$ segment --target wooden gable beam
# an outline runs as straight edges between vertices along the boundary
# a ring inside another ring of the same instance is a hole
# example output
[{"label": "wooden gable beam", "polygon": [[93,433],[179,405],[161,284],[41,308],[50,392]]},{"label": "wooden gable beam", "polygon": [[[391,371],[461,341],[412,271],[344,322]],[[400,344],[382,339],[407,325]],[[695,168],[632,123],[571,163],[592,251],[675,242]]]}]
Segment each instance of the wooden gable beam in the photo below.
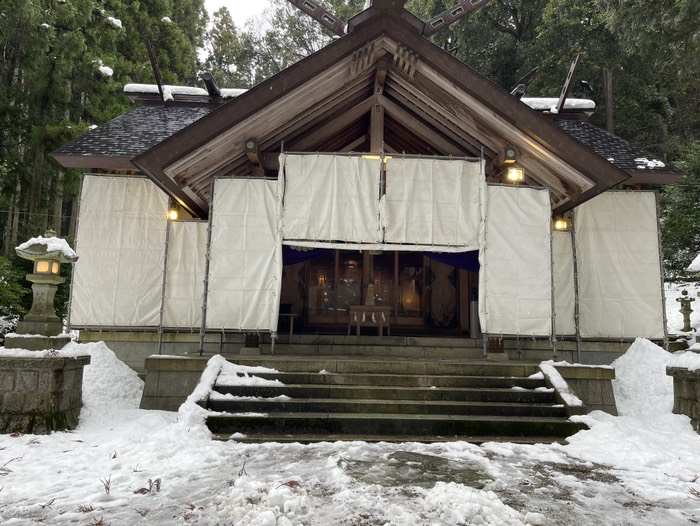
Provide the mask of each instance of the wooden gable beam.
[{"label": "wooden gable beam", "polygon": [[379,96],[379,102],[389,115],[410,130],[414,130],[414,134],[418,136],[431,145],[438,151],[445,155],[464,156],[466,152],[450,141],[446,139],[441,135],[430,128],[426,123],[422,123],[416,116],[412,115],[401,107],[384,96]]},{"label": "wooden gable beam", "polygon": [[298,140],[293,142],[286,143],[286,148],[295,151],[309,151],[324,138],[337,132],[358,119],[363,115],[373,110],[375,103],[374,97],[369,97],[350,110],[326,122]]},{"label": "wooden gable beam", "polygon": [[465,123],[456,121],[457,119],[433,100],[427,99],[424,94],[415,94],[409,85],[405,85],[400,79],[393,78],[387,87],[387,95],[403,102],[405,106],[410,108],[419,116],[457,144],[463,144],[465,149],[478,156],[483,147],[486,158],[492,158],[496,153],[498,147],[489,141],[476,136],[473,129],[468,129]]}]

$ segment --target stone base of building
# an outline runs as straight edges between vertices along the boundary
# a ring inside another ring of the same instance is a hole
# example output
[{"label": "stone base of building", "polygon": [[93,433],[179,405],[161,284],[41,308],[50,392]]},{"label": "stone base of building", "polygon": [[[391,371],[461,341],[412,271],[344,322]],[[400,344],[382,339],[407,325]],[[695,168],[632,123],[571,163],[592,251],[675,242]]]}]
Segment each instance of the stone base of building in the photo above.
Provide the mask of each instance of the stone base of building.
[{"label": "stone base of building", "polygon": [[70,335],[61,334],[57,336],[28,335],[18,334],[8,334],[5,338],[4,348],[9,349],[24,349],[32,351],[51,350],[51,349],[60,350],[71,341]]},{"label": "stone base of building", "polygon": [[48,434],[54,431],[62,431],[76,428],[82,403],[82,390],[83,368],[90,363],[90,356],[74,357],[56,357],[29,358],[21,357],[0,357],[0,433],[13,433]]},{"label": "stone base of building", "polygon": [[599,410],[606,412],[617,417],[617,409],[612,382],[615,378],[615,370],[608,367],[597,367],[573,365],[555,365],[556,369],[574,393],[585,405],[586,411]]},{"label": "stone base of building", "polygon": [[700,434],[700,370],[692,371],[686,368],[680,367],[667,367],[667,375],[673,376],[674,400],[673,413],[685,415],[689,417],[694,430]]}]

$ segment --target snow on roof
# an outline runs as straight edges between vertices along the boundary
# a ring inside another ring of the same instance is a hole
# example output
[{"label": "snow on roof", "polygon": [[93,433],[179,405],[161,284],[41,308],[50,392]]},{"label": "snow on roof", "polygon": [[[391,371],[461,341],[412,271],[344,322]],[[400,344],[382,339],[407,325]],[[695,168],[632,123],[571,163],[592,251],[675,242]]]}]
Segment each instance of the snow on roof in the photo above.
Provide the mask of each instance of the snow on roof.
[{"label": "snow on roof", "polygon": [[[208,92],[203,88],[183,86],[164,85],[163,90],[173,96],[181,95],[186,96],[208,96]],[[138,93],[159,94],[158,86],[154,84],[145,84],[131,83],[124,86],[124,93]],[[221,89],[222,98],[234,98],[246,92],[246,89],[228,88],[230,89]]]},{"label": "snow on roof", "polygon": [[637,164],[637,169],[650,169],[663,168],[667,165],[661,161],[656,159],[651,159],[644,157],[639,158],[634,159]]},{"label": "snow on roof", "polygon": [[[552,111],[552,109],[556,107],[559,99],[552,97],[524,97],[519,99],[534,110],[543,111]],[[564,109],[577,110],[595,110],[596,105],[593,100],[586,99],[566,98],[564,105]]]}]

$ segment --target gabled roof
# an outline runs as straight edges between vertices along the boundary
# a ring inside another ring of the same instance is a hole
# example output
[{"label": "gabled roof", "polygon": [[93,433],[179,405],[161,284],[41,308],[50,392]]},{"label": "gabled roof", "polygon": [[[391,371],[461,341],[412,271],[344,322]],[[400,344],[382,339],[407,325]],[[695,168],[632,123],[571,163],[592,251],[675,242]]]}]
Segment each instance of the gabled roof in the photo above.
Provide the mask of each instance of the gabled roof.
[{"label": "gabled roof", "polygon": [[131,160],[207,114],[214,108],[210,107],[146,106],[135,109],[88,132],[84,135],[64,145],[51,154],[64,167],[81,168],[90,168],[97,167],[114,170],[135,170]]},{"label": "gabled roof", "polygon": [[[519,153],[519,161],[534,182],[550,188],[555,207],[564,210],[627,179],[628,175],[563,132],[547,119],[422,36],[423,22],[392,2],[377,2],[349,22],[349,34],[269,79],[134,159],[136,165],[164,187],[190,188],[202,201],[208,201],[212,178],[220,176],[248,176],[254,171],[245,146],[248,139],[254,139],[261,153],[263,167],[274,172],[282,141],[287,151],[378,151],[381,145],[371,139],[380,134],[387,151],[461,156],[485,154],[487,161],[497,166],[505,149],[514,147]],[[187,206],[185,195],[173,194]],[[373,112],[382,114],[382,119],[372,117]]]},{"label": "gabled roof", "polygon": [[373,6],[349,21],[349,34],[225,104],[198,109],[205,113],[175,133],[165,133],[147,150],[138,152],[132,162],[193,213],[205,217],[213,179],[222,176],[275,175],[281,150],[322,152],[373,151],[404,152],[409,154],[473,156],[483,153],[493,175],[498,173],[506,149],[515,148],[531,183],[549,187],[556,212],[564,211],[630,178],[630,174],[566,132],[580,130],[574,127],[566,131],[422,36],[424,23],[403,8],[404,1],[374,0]]}]

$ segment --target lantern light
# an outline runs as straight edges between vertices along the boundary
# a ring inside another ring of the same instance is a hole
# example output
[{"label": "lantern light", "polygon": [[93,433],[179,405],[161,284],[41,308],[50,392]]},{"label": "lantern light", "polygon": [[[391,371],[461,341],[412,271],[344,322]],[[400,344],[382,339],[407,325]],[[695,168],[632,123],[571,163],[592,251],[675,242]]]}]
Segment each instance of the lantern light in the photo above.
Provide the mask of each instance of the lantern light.
[{"label": "lantern light", "polygon": [[178,209],[175,207],[171,207],[168,212],[168,219],[171,221],[175,221],[177,220],[179,216]]},{"label": "lantern light", "polygon": [[553,219],[553,229],[558,232],[569,232],[571,229],[571,220],[566,216],[560,216]]},{"label": "lantern light", "polygon": [[34,261],[34,273],[41,275],[58,275],[60,266],[58,261],[52,259],[46,258],[39,258]]},{"label": "lantern light", "polygon": [[524,181],[524,171],[521,167],[509,166],[506,171],[506,181],[510,183],[515,184],[520,183]]}]

